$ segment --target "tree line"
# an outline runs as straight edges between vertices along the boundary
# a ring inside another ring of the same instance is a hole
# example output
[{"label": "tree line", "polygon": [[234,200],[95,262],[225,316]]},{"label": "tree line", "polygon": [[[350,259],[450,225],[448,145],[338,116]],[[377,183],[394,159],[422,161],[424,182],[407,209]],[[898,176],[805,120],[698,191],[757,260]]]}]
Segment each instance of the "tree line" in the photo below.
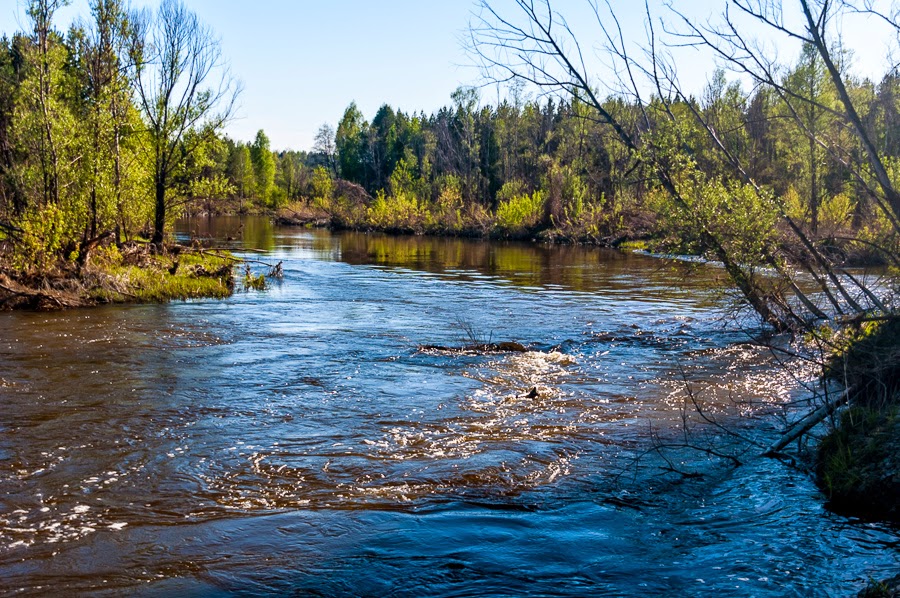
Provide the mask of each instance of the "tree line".
[{"label": "tree line", "polygon": [[[355,104],[350,104],[338,125],[334,144],[336,169],[326,168],[327,173],[360,185],[373,197],[410,194],[434,212],[447,194],[458,195],[458,207],[495,213],[515,198],[539,194],[539,210],[509,222],[531,230],[573,227],[589,234],[588,213],[597,221],[625,210],[643,210],[651,218],[666,218],[665,207],[654,203],[659,184],[648,161],[623,148],[619,135],[597,116],[591,103],[582,97],[528,99],[522,86],[514,86],[498,105],[481,105],[477,91],[462,88],[453,95],[453,103],[431,115],[407,113],[384,104],[368,122]],[[833,111],[816,105],[805,106],[797,121],[791,117],[790,107],[774,90],[760,87],[748,92],[718,69],[702,93],[668,101],[651,97],[649,107],[614,96],[604,99],[600,105],[620,122],[636,146],[656,133],[669,112],[680,118],[676,154],[712,178],[734,179],[733,166],[716,145],[721,141],[762,189],[783,200],[796,219],[814,237],[828,237],[870,223],[869,216],[878,217],[867,189],[855,177],[845,162],[860,162],[862,147],[849,157],[833,155],[806,134],[847,136]],[[900,155],[900,74],[893,70],[877,81],[850,78],[850,92],[861,102],[866,127],[872,131],[874,142],[892,170]],[[821,105],[834,105],[837,95],[816,52],[807,45],[797,62],[783,77],[786,88],[796,94],[812,89]],[[616,221],[604,230],[614,235]],[[707,126],[716,130],[716,138],[709,136]]]},{"label": "tree line", "polygon": [[[810,322],[832,317],[877,317],[890,314],[896,278],[876,282],[847,270],[855,262],[900,267],[900,136],[898,102],[900,67],[890,67],[876,80],[854,75],[852,56],[840,43],[844,21],[861,17],[900,33],[895,10],[869,2],[727,0],[723,13],[700,25],[667,5],[664,34],[647,4],[646,43],[636,54],[611,5],[590,1],[604,55],[618,77],[604,98],[596,78],[585,65],[579,40],[550,1],[518,0],[501,10],[485,0],[471,29],[471,50],[490,82],[512,84],[507,99],[494,106],[482,105],[475,90],[458,89],[450,105],[431,115],[405,113],[383,105],[369,123],[354,104],[347,109],[335,132],[335,175],[356,185],[314,183],[312,202],[343,225],[413,232],[467,233],[610,242],[646,237],[658,249],[704,254],[723,264],[740,297],[777,329],[809,328]],[[704,48],[721,64],[700,95],[681,89],[671,47]],[[745,32],[749,21],[798,51],[788,64]],[[527,89],[539,91],[538,101],[524,98]],[[738,81],[753,83],[748,92]]]}]

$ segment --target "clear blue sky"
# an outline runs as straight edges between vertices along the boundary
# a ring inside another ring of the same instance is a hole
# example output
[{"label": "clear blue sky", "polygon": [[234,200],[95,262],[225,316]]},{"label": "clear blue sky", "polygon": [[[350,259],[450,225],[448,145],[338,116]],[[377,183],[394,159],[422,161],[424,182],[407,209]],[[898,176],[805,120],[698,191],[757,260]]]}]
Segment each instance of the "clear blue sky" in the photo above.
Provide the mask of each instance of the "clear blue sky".
[{"label": "clear blue sky", "polygon": [[[458,67],[468,61],[457,39],[467,25],[470,6],[468,0],[435,1],[408,0],[184,0],[187,5],[218,34],[233,74],[244,83],[238,116],[226,130],[235,139],[251,140],[259,128],[265,130],[275,148],[309,149],[318,126],[326,122],[335,126],[351,101],[355,101],[369,120],[384,102],[411,111],[431,112],[450,102],[450,95],[460,84],[473,84],[478,76],[474,69]],[[0,0],[0,30],[7,33],[27,27],[22,0]],[[88,15],[86,0],[76,0],[59,14],[57,28],[65,29],[75,15]],[[134,6],[153,5],[150,1],[134,0]]]},{"label": "clear blue sky", "polygon": [[[349,103],[355,100],[368,120],[384,102],[408,112],[431,112],[450,103],[450,93],[460,85],[477,85],[480,81],[458,39],[466,30],[473,4],[470,0],[183,0],[219,35],[233,74],[243,82],[244,88],[237,117],[226,130],[234,139],[251,140],[258,129],[265,129],[275,149],[310,149],[316,131],[323,122],[335,126]],[[884,72],[887,50],[883,42],[869,43],[873,38],[864,27],[847,27],[844,40],[857,48],[857,64],[866,76]],[[590,48],[597,33],[595,28],[581,30],[589,20],[582,0],[557,0],[555,7],[567,13],[583,44]],[[712,68],[712,62],[688,54],[680,65],[682,84],[698,93]],[[628,35],[642,36],[643,3],[636,0],[613,0]],[[24,0],[0,0],[0,31],[8,33],[27,27],[23,14]],[[721,0],[682,0],[678,2],[699,19],[708,17]],[[59,14],[57,28],[66,29],[75,15],[88,15],[87,0],[76,0]],[[495,102],[496,90],[483,90],[484,102]],[[131,0],[134,6],[155,5],[153,0]]]}]

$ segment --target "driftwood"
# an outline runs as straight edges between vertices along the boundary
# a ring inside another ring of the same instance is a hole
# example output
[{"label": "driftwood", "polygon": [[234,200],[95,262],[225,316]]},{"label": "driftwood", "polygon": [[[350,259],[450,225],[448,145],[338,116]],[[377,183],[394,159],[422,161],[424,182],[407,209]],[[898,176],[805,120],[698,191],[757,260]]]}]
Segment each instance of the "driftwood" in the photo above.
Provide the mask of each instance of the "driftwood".
[{"label": "driftwood", "polygon": [[467,345],[460,347],[453,347],[437,345],[424,345],[419,347],[419,351],[438,351],[456,353],[524,353],[529,349],[520,343],[514,342],[501,342],[499,343],[479,343]]},{"label": "driftwood", "polygon": [[331,216],[322,210],[313,208],[302,208],[298,209],[282,208],[276,212],[273,219],[275,223],[279,225],[296,226],[327,227],[331,224]]},{"label": "driftwood", "polygon": [[836,397],[825,402],[825,404],[796,422],[782,434],[781,438],[762,453],[762,456],[769,457],[781,457],[781,451],[791,443],[808,432],[832,414],[840,407],[844,405],[848,402],[853,389],[846,389]]},{"label": "driftwood", "polygon": [[242,264],[253,263],[262,265],[270,268],[269,277],[283,278],[283,262],[279,261],[276,265],[268,262],[247,258],[241,258],[219,253],[219,251],[228,251],[215,248],[208,249],[179,246],[181,251],[197,253],[201,255],[214,257],[238,264]]},{"label": "driftwood", "polygon": [[283,210],[278,212],[274,217],[275,224],[287,226],[307,226],[317,228],[322,228],[327,227],[331,224],[331,220],[330,216],[322,217],[315,215],[304,214],[287,210]]}]

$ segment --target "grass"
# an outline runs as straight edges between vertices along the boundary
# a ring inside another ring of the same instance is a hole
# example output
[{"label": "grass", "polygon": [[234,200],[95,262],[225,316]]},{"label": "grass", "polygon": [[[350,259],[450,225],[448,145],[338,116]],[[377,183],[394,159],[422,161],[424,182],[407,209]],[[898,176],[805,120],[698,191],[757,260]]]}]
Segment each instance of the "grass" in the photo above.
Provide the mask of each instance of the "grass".
[{"label": "grass", "polygon": [[0,255],[0,310],[19,309],[54,310],[112,303],[161,302],[202,298],[223,298],[231,295],[234,289],[234,259],[230,255],[175,246],[160,254],[152,252],[148,243],[131,242],[120,247],[110,244],[96,248],[84,264],[60,256],[48,264],[32,264],[25,268],[15,268],[4,255]]},{"label": "grass", "polygon": [[842,414],[839,425],[834,431],[824,438],[819,448],[820,454],[818,473],[823,486],[830,498],[843,497],[859,493],[863,495],[867,494],[868,479],[867,470],[871,464],[879,464],[891,457],[892,436],[896,434],[899,421],[897,408],[883,409],[876,409],[868,407],[852,407]]},{"label": "grass", "polygon": [[176,256],[164,255],[143,255],[139,263],[130,263],[126,260],[108,260],[97,264],[108,284],[98,285],[88,292],[98,302],[162,302],[203,298],[224,298],[231,295],[234,288],[233,261],[229,256],[205,253],[182,253]]}]

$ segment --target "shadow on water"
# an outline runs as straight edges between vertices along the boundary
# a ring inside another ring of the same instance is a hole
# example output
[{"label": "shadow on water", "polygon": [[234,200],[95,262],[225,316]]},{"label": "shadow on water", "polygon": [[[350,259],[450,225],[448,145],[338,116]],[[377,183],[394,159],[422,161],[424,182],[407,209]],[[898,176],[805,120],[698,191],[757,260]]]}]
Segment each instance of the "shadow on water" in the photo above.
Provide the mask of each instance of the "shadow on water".
[{"label": "shadow on water", "polygon": [[[656,434],[679,433],[681,379],[685,374],[722,417],[738,417],[733,399],[747,399],[764,411],[774,410],[797,394],[791,375],[772,375],[769,355],[742,342],[748,334],[723,321],[717,269],[592,249],[275,228],[262,218],[216,218],[182,222],[178,234],[214,238],[238,251],[257,250],[284,264],[285,279],[264,292],[241,292],[229,299],[46,314],[0,313],[0,593],[38,595],[65,591],[93,595],[598,595],[846,595],[898,569],[898,535],[891,528],[857,523],[828,514],[809,478],[776,462],[754,461],[734,470],[685,455],[704,477],[674,484],[651,455],[635,468],[633,459],[650,447],[649,425]],[[420,350],[425,345],[451,346],[466,341],[460,321],[496,341],[519,341],[527,351],[490,353]],[[749,430],[763,436],[773,430],[767,423]]]}]

